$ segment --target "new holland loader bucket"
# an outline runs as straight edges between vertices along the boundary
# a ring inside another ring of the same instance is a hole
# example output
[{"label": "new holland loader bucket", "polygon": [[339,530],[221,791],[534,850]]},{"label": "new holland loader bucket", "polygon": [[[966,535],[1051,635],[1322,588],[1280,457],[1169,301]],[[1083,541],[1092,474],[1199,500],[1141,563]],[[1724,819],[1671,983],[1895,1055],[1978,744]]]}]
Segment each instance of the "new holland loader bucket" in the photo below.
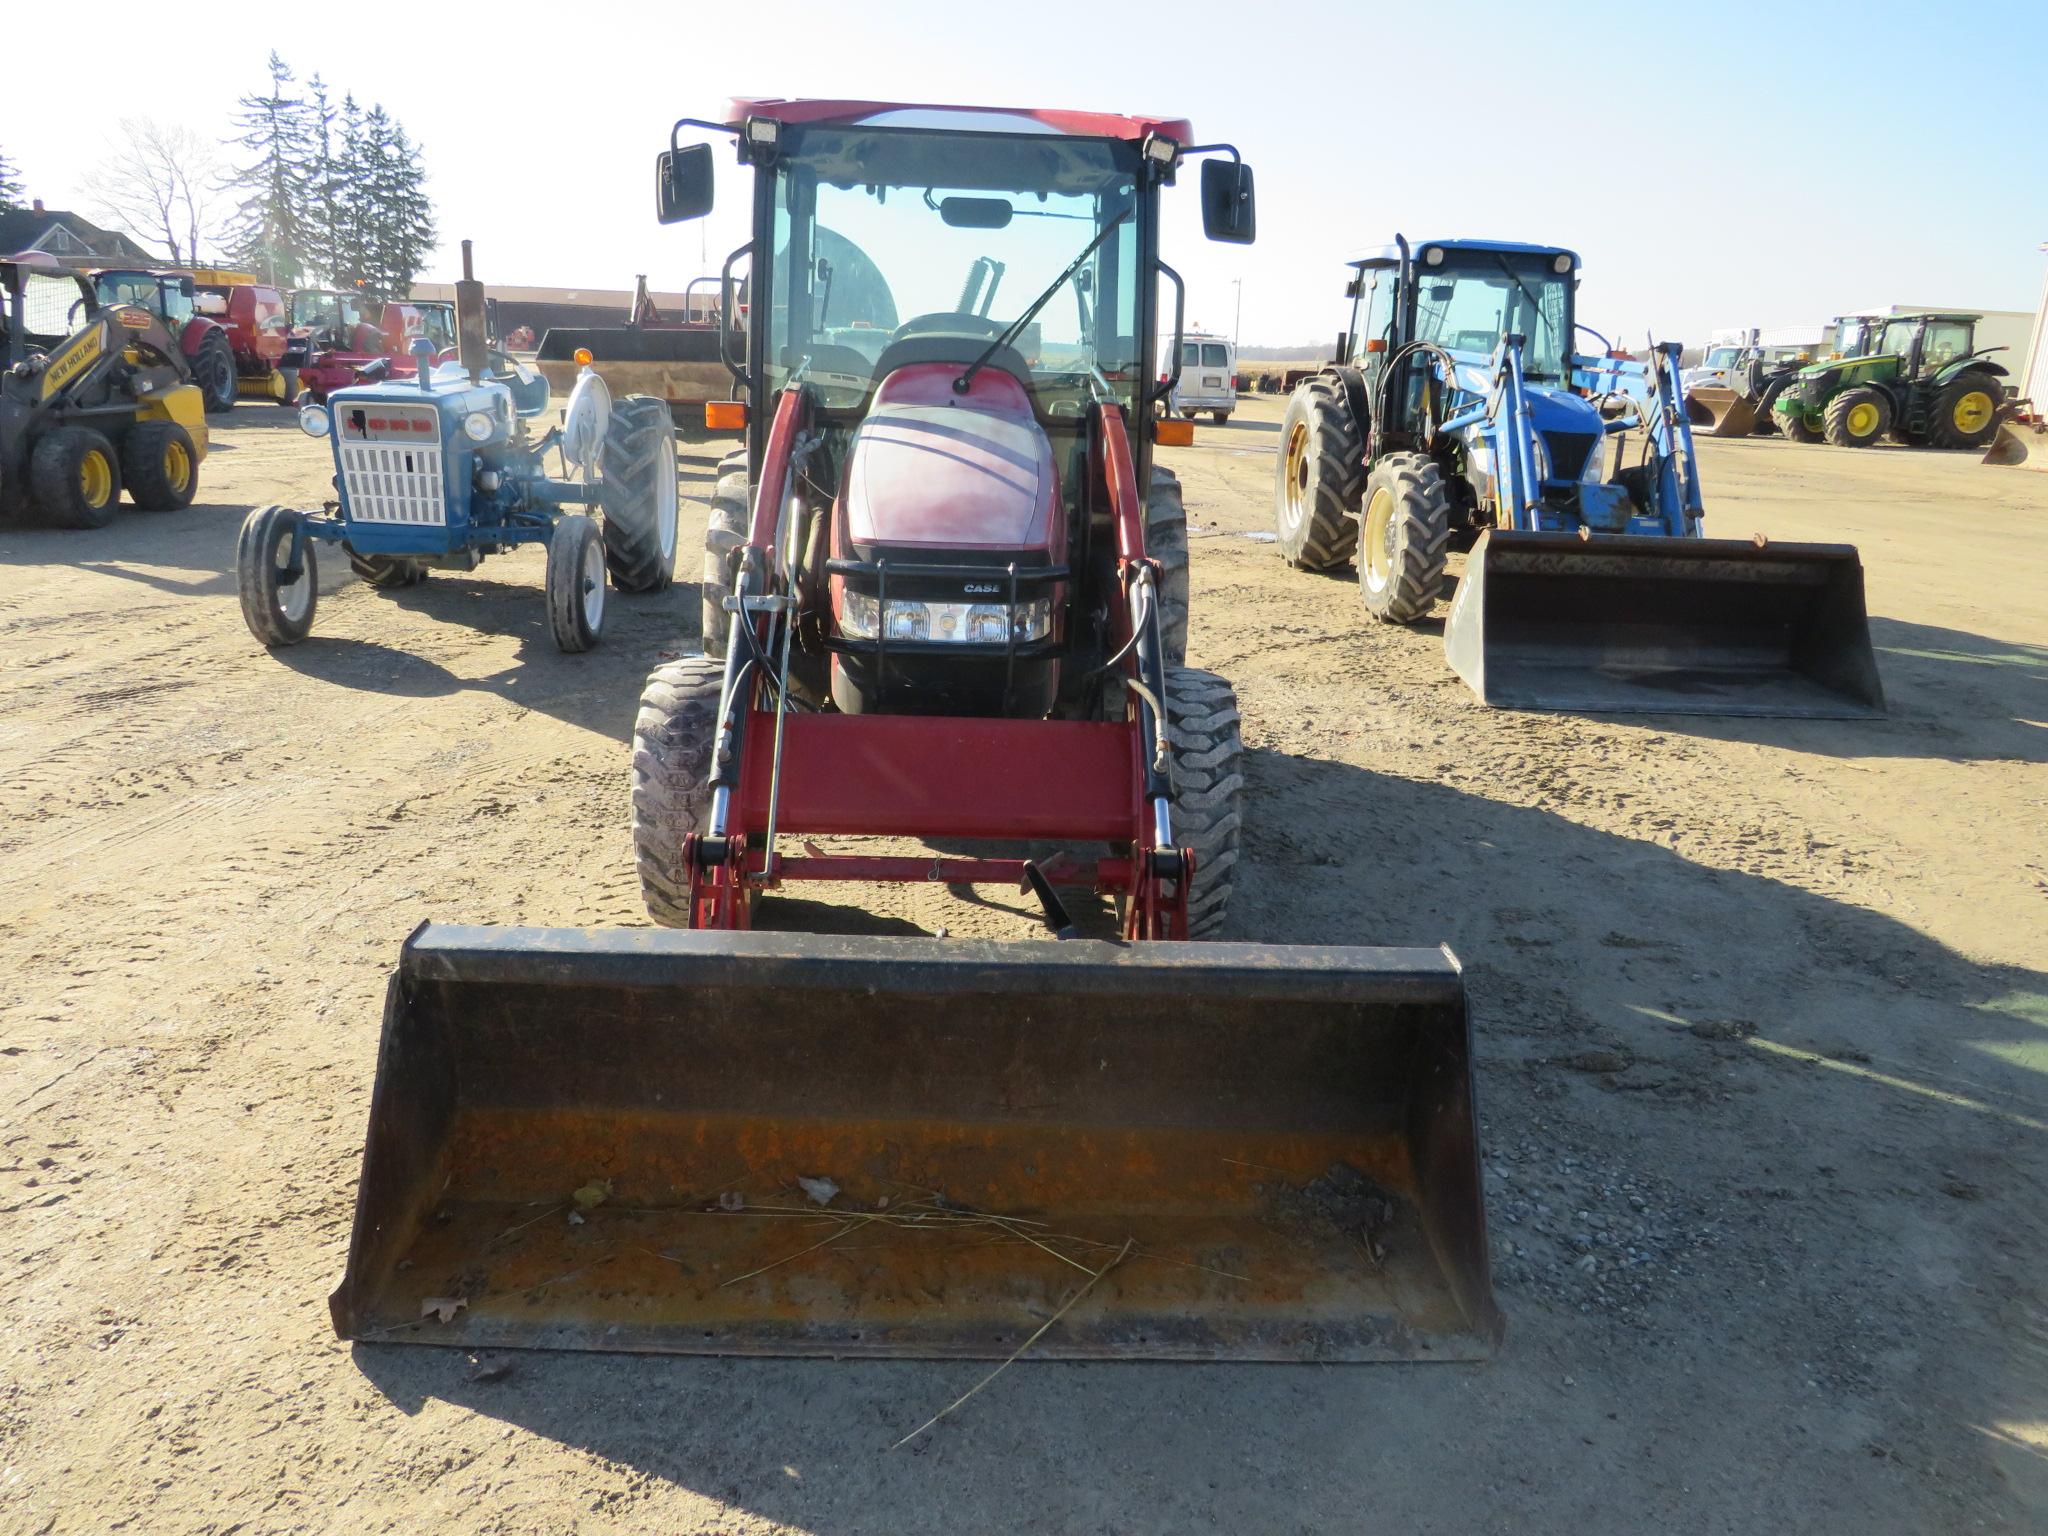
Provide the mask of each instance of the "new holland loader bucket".
[{"label": "new holland loader bucket", "polygon": [[1507,708],[1863,719],[1883,714],[1883,693],[1868,632],[1860,560],[1854,546],[1626,536],[1494,531],[1483,534],[1469,555],[1444,631],[1448,663],[1486,704]]},{"label": "new holland loader bucket", "polygon": [[1087,1358],[1361,1361],[1485,1358],[1503,1332],[1489,1278],[1462,979],[1447,951],[1218,944],[1011,943],[712,932],[425,927],[410,940],[391,982],[347,1271],[330,1304],[336,1332],[352,1340],[726,1354],[1006,1358],[1095,1274],[1101,1276],[1031,1353]]},{"label": "new holland loader bucket", "polygon": [[1688,419],[1693,425],[1707,428],[1709,435],[1716,437],[1746,437],[1754,432],[1757,418],[1756,403],[1753,398],[1726,387],[1701,385],[1689,390],[1686,395]]}]

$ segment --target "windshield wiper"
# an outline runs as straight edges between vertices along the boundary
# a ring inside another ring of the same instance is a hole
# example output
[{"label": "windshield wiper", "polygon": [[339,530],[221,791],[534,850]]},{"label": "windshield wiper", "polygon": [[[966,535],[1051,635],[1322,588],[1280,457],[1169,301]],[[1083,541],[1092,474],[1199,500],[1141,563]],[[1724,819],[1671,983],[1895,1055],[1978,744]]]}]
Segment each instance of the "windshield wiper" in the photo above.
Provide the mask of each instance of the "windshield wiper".
[{"label": "windshield wiper", "polygon": [[1103,227],[1068,266],[1020,315],[1001,331],[952,384],[955,394],[967,394],[975,374],[1000,350],[1012,344],[1036,315],[1081,268],[1119,227],[1128,209],[1104,223]]}]

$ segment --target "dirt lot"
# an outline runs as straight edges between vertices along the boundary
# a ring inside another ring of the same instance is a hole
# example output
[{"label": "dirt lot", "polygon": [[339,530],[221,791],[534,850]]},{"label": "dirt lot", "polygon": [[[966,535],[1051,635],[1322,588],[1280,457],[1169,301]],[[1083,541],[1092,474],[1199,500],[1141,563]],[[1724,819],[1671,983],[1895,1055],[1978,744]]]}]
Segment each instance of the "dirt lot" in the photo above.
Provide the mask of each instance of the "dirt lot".
[{"label": "dirt lot", "polygon": [[[623,749],[642,673],[694,636],[696,587],[616,603],[602,650],[564,659],[546,639],[535,552],[393,596],[329,580],[311,643],[269,656],[244,631],[228,573],[235,528],[250,503],[318,499],[326,453],[267,408],[241,407],[206,468],[206,505],[89,534],[0,532],[0,1532],[1132,1531],[2022,1531],[2048,1521],[2048,636],[2048,476],[1981,469],[1966,457],[1740,442],[1703,449],[1713,530],[1859,543],[1892,714],[1880,724],[1571,718],[1482,711],[1443,666],[1435,637],[1369,626],[1350,581],[1289,573],[1264,542],[1277,409],[1263,402],[1176,454],[1196,524],[1194,657],[1239,686],[1254,794],[1236,936],[1283,941],[1451,943],[1469,966],[1505,1352],[1487,1367],[1022,1365],[912,1448],[884,1448],[972,1383],[981,1367],[525,1355],[487,1381],[456,1351],[337,1344],[324,1300],[342,1265],[386,969],[420,919],[636,924]],[[889,909],[921,926],[1033,936],[1029,914],[917,890]],[[710,461],[688,461],[685,490],[708,491]]]}]

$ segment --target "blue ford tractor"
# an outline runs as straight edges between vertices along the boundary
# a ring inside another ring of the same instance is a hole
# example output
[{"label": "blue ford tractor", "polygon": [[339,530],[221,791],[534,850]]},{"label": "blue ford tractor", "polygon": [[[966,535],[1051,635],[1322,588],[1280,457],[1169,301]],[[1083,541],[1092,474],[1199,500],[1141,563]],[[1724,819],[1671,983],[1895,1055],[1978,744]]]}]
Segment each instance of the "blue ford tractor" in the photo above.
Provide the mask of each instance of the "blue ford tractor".
[{"label": "blue ford tractor", "polygon": [[[1408,626],[1427,619],[1445,588],[1449,553],[1470,550],[1444,630],[1449,663],[1486,703],[1505,707],[1807,716],[1866,715],[1883,707],[1867,630],[1859,559],[1854,547],[1706,539],[1698,470],[1673,344],[1652,344],[1647,361],[1628,359],[1575,321],[1579,258],[1564,248],[1478,240],[1407,242],[1353,260],[1352,319],[1332,363],[1293,392],[1283,423],[1274,499],[1279,552],[1299,569],[1332,570],[1355,558],[1362,601],[1374,618]],[[1575,349],[1579,333],[1600,343],[1596,354]]]},{"label": "blue ford tractor", "polygon": [[[536,435],[530,425],[551,403],[547,380],[487,346],[483,287],[471,275],[469,242],[464,241],[464,281],[457,285],[459,362],[433,367],[431,342],[422,340],[417,378],[378,379],[341,389],[299,412],[303,430],[332,440],[337,498],[320,515],[273,505],[252,512],[241,531],[236,568],[244,617],[255,636],[271,648],[298,643],[310,633],[317,599],[317,544],[339,545],[362,580],[383,590],[414,586],[432,569],[473,570],[483,557],[531,542],[547,548],[546,603],[552,637],[563,652],[586,651],[600,636],[608,582],[628,594],[663,591],[673,578],[678,506],[676,447],[669,409],[663,400],[631,395],[613,404],[602,380],[584,366],[560,424]],[[558,450],[565,474],[550,478],[546,460]]]}]

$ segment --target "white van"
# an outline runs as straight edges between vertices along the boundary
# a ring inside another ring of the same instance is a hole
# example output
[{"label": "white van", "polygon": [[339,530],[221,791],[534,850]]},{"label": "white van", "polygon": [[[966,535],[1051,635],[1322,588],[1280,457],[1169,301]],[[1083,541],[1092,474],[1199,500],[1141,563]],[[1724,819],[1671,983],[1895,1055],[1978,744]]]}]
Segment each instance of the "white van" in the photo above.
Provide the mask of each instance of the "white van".
[{"label": "white van", "polygon": [[[1183,333],[1180,374],[1169,401],[1175,413],[1191,418],[1200,411],[1210,411],[1218,424],[1226,423],[1236,403],[1234,346],[1229,337],[1196,333]],[[1168,337],[1163,347],[1170,351],[1171,341]]]}]

